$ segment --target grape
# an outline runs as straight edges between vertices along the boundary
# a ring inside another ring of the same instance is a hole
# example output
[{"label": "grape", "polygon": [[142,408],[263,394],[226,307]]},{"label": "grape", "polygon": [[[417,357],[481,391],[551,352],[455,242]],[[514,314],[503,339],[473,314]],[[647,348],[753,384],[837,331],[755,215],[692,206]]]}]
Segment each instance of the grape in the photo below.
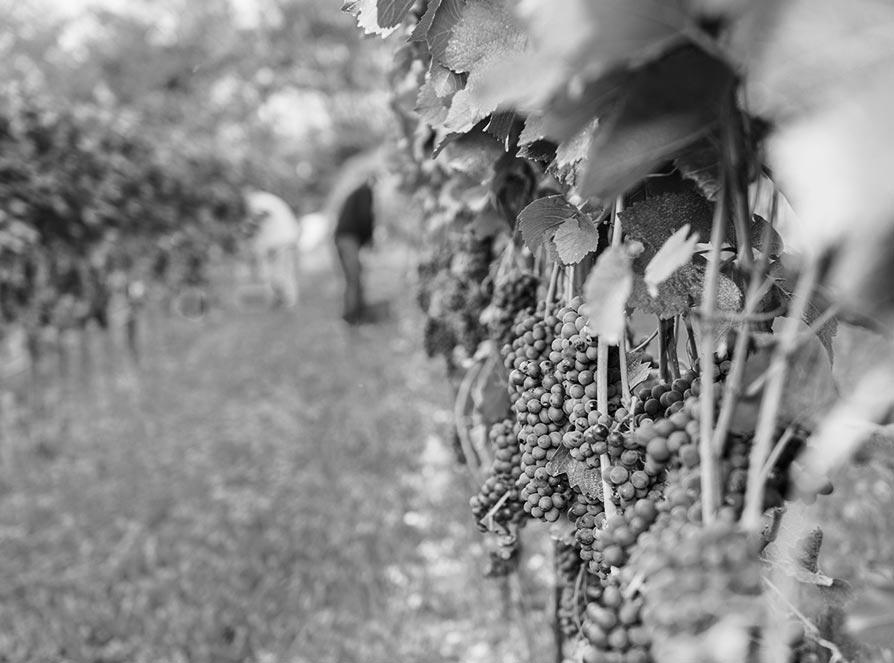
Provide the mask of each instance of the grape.
[{"label": "grape", "polygon": [[[486,479],[476,495],[471,498],[470,503],[473,515],[479,528],[484,531],[506,532],[510,525],[516,525],[523,521],[524,511],[517,487],[517,482],[521,472],[520,458],[521,454],[517,440],[517,424],[512,418],[496,423],[489,429],[489,439],[493,453],[493,460]],[[483,521],[492,510],[491,519]]]}]

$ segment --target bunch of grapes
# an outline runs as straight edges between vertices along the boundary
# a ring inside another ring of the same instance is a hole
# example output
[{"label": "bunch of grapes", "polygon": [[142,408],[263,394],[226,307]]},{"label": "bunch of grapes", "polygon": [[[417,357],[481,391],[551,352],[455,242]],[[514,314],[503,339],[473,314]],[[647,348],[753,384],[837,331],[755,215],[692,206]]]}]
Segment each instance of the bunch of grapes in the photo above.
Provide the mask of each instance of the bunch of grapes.
[{"label": "bunch of grapes", "polygon": [[480,342],[486,338],[487,331],[480,321],[481,314],[490,299],[490,293],[484,285],[493,255],[492,238],[479,238],[468,227],[461,231],[448,234],[442,247],[426,261],[420,263],[418,269],[420,284],[416,299],[427,315],[425,346],[430,357],[439,354],[448,356],[456,346],[461,346],[470,354],[474,353]]},{"label": "bunch of grapes", "polygon": [[511,418],[492,425],[489,431],[489,438],[493,454],[493,460],[486,479],[476,495],[471,498],[470,503],[473,515],[480,530],[501,533],[508,532],[511,526],[520,524],[525,516],[517,485],[521,470],[521,455],[517,438],[517,423]]},{"label": "bunch of grapes", "polygon": [[588,599],[587,588],[580,558],[576,547],[557,540],[554,546],[556,577],[556,583],[559,591],[557,611],[556,616],[559,628],[564,638],[569,640],[574,638],[578,635],[583,612],[586,607]]},{"label": "bunch of grapes", "polygon": [[525,511],[534,517],[549,522],[556,521],[570,501],[571,491],[564,477],[552,476],[546,467],[562,444],[562,436],[568,421],[564,407],[566,399],[562,383],[556,378],[554,368],[547,358],[558,321],[555,315],[545,315],[545,305],[541,304],[536,311],[522,311],[514,328],[514,339],[511,345],[504,348],[505,364],[509,371],[509,391],[519,428],[518,439],[520,445],[522,473],[519,478],[518,484]]},{"label": "bunch of grapes", "polygon": [[503,278],[498,278],[495,283],[490,303],[483,313],[483,317],[486,321],[489,336],[501,345],[511,342],[513,330],[519,312],[534,308],[536,304],[539,279],[535,275],[517,270],[513,270]]},{"label": "bunch of grapes", "polygon": [[585,619],[581,630],[586,644],[582,654],[582,663],[648,663],[652,660],[649,654],[649,649],[652,641],[650,631],[642,624],[643,599],[633,591],[634,587],[622,581],[619,573],[614,573],[604,578],[599,595],[586,606]]},{"label": "bunch of grapes", "polygon": [[709,525],[702,525],[669,513],[666,522],[640,545],[633,563],[644,580],[640,589],[643,600],[641,616],[653,639],[652,654],[655,660],[671,660],[676,639],[697,636],[729,616],[756,629],[761,626],[768,610],[762,596],[762,572],[758,543],[734,523],[720,519]]}]

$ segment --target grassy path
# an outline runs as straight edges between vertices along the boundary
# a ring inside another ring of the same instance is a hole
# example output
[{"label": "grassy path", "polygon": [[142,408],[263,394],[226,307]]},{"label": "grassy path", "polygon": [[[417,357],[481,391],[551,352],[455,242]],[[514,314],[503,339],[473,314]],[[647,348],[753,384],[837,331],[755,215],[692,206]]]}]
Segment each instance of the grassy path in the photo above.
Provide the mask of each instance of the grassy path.
[{"label": "grassy path", "polygon": [[152,333],[143,371],[134,379],[100,380],[71,394],[63,433],[40,440],[6,439],[8,461],[0,476],[0,661],[149,662],[368,663],[520,660],[523,640],[504,618],[499,585],[482,579],[483,553],[467,507],[467,484],[444,439],[449,429],[448,390],[437,367],[422,355],[418,322],[403,261],[378,256],[381,266],[372,273],[372,293],[393,298],[394,320],[349,331],[338,320],[335,282],[304,293],[298,309],[253,315],[228,312],[199,324],[169,320]]}]

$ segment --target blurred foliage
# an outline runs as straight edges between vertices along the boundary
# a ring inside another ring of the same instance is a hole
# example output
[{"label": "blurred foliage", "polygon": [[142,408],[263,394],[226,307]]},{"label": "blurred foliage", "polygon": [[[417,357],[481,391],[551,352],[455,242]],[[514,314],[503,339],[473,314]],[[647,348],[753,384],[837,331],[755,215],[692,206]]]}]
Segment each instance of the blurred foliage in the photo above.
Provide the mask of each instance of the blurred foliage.
[{"label": "blurred foliage", "polygon": [[60,104],[87,102],[133,113],[142,131],[153,140],[181,147],[186,144],[217,152],[240,168],[245,180],[281,196],[302,213],[318,210],[343,159],[381,142],[389,121],[383,73],[387,64],[381,43],[357,40],[350,20],[329,0],[259,0],[255,2],[166,0],[95,4],[79,12],[60,13],[49,0],[0,0],[0,11],[6,19],[0,29],[0,81],[23,81],[46,90]]}]

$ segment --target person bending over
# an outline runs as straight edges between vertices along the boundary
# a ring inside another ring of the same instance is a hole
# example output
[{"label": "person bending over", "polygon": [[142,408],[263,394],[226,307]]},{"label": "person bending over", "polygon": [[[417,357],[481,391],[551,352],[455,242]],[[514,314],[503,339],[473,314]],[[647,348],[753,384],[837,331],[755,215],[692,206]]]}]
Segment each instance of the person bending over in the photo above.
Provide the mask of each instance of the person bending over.
[{"label": "person bending over", "polygon": [[373,190],[374,178],[371,176],[347,196],[342,205],[338,216],[335,231],[335,245],[345,281],[343,312],[343,319],[350,324],[358,324],[365,319],[367,312],[364,292],[360,252],[362,248],[371,245],[372,241],[375,218],[373,203]]}]

